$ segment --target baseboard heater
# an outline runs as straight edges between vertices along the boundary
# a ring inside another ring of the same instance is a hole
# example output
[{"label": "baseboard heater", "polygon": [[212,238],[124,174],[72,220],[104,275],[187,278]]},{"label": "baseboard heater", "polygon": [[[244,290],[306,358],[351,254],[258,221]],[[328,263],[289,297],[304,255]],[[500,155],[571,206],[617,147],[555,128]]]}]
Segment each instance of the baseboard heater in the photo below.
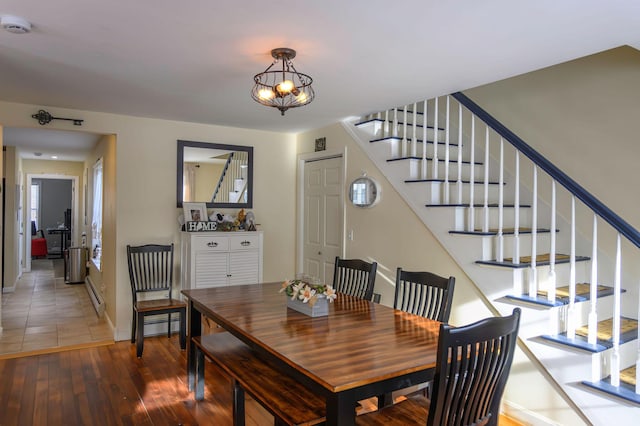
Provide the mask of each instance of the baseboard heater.
[{"label": "baseboard heater", "polygon": [[103,298],[95,287],[95,286],[89,275],[85,279],[85,285],[90,298],[98,317],[102,317],[104,313],[105,303]]}]

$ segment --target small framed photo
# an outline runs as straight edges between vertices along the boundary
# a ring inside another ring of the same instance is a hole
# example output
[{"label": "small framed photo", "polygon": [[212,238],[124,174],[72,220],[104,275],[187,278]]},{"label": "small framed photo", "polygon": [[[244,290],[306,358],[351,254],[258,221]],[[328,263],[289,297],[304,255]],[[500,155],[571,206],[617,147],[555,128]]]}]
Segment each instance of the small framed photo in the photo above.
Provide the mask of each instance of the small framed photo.
[{"label": "small framed photo", "polygon": [[323,138],[319,138],[315,139],[315,152],[327,150],[326,149],[326,137],[321,137]]},{"label": "small framed photo", "polygon": [[183,205],[183,210],[184,218],[185,222],[193,222],[208,221],[207,209],[205,203],[196,203],[184,202]]}]

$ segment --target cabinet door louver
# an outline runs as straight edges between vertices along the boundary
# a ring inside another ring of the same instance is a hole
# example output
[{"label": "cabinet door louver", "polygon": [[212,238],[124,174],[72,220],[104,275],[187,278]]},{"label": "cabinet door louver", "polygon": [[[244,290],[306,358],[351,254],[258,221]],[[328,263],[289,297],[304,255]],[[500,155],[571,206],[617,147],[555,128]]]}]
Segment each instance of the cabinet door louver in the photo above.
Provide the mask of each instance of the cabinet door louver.
[{"label": "cabinet door louver", "polygon": [[255,284],[259,282],[259,273],[258,266],[260,253],[256,250],[252,250],[248,251],[230,252],[230,284],[232,285]]},{"label": "cabinet door louver", "polygon": [[227,276],[227,271],[228,253],[224,252],[197,252],[195,255],[195,288],[208,287],[216,287],[226,285],[228,277]]}]

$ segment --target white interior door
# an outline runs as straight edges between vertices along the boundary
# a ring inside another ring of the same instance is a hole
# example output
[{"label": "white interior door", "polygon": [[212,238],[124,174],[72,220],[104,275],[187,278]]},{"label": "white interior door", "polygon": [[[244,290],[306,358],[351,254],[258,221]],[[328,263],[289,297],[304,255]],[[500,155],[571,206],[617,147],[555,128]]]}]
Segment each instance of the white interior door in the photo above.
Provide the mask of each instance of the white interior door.
[{"label": "white interior door", "polygon": [[335,257],[342,256],[344,211],[343,192],[344,185],[343,160],[342,156],[328,158],[304,160],[303,208],[302,219],[303,241],[302,272],[310,276],[317,277],[323,282],[331,282]]}]

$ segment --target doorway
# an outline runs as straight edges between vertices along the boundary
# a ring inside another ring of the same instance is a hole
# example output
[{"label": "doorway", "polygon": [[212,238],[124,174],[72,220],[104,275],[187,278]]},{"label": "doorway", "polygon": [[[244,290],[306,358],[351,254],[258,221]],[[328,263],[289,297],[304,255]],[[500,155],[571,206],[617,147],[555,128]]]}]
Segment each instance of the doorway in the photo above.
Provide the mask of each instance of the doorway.
[{"label": "doorway", "polygon": [[332,278],[335,260],[336,256],[343,256],[345,212],[344,201],[344,161],[345,155],[341,152],[322,152],[300,155],[298,162],[298,216],[298,252],[297,271],[313,277],[317,277],[321,282],[329,282]]},{"label": "doorway", "polygon": [[[78,183],[78,176],[72,176],[42,174],[27,174],[26,201],[27,222],[31,230],[31,221],[35,222],[36,230],[42,230],[47,242],[47,252],[49,258],[63,258],[65,249],[69,247],[75,239],[77,224],[78,201],[76,196]],[[25,246],[26,250],[25,263],[25,272],[31,271],[32,255],[30,241],[31,237],[30,233],[25,233]]]}]

